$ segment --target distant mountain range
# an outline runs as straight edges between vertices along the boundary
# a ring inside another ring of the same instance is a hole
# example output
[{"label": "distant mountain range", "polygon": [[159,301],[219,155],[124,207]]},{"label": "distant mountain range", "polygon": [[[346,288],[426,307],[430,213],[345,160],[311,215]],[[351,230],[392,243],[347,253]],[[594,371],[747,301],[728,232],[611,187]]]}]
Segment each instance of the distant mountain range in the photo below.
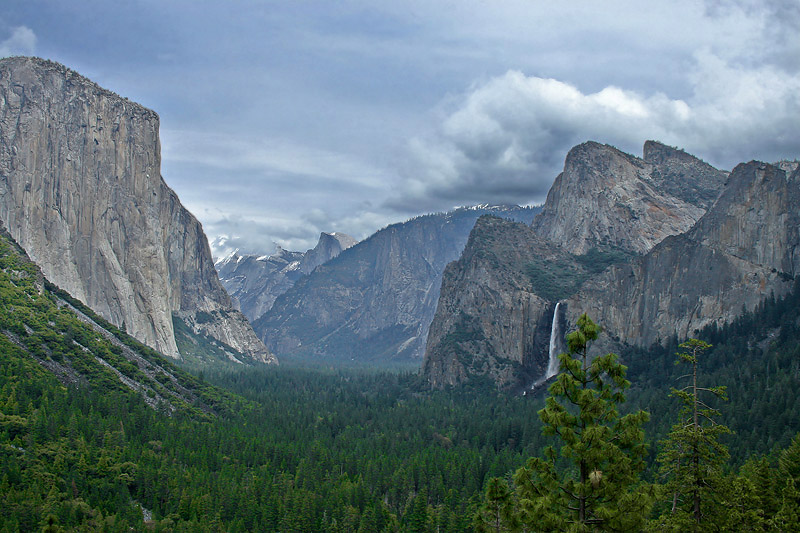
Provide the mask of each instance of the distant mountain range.
[{"label": "distant mountain range", "polygon": [[318,266],[335,257],[344,250],[354,245],[357,241],[348,235],[341,233],[326,233],[322,232],[315,248],[302,252],[290,252],[279,247],[276,253],[268,256],[242,255],[235,251],[215,263],[222,284],[233,299],[234,303],[251,322],[255,321],[271,308],[276,298],[291,288],[301,276],[309,274]]},{"label": "distant mountain range", "polygon": [[447,264],[458,257],[476,220],[484,214],[493,214],[528,224],[540,209],[530,207],[482,205],[457,209],[450,212],[422,216],[384,228],[365,240],[343,251],[332,260],[320,265],[306,276],[299,278],[290,289],[276,299],[273,306],[254,323],[254,328],[270,349],[283,358],[310,358],[320,361],[383,364],[421,359],[428,330],[438,298],[442,272]]}]

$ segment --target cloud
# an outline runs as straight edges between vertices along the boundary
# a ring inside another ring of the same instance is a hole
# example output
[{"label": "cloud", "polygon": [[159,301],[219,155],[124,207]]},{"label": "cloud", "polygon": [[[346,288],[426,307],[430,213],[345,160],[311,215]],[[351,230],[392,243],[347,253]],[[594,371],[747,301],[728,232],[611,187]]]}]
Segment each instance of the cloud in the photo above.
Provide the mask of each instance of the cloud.
[{"label": "cloud", "polygon": [[0,57],[7,57],[17,55],[33,55],[35,51],[37,40],[35,33],[29,28],[25,26],[17,26],[12,29],[11,36],[0,43]]},{"label": "cloud", "polygon": [[767,161],[800,156],[800,139],[795,132],[800,119],[800,75],[776,65],[747,66],[723,59],[706,49],[695,53],[693,70],[687,75],[693,91],[688,99],[673,99],[660,92],[648,95],[611,86],[587,94],[568,82],[522,74],[513,70],[472,88],[443,119],[437,130],[425,137],[414,138],[409,145],[410,163],[404,170],[405,178],[386,205],[401,211],[424,207],[432,209],[484,202],[504,202],[525,203],[542,201],[560,168],[569,148],[588,139],[610,144],[637,154],[646,139],[655,139],[680,147],[727,169],[742,159],[759,158]]},{"label": "cloud", "polygon": [[240,253],[261,255],[274,252],[276,245],[288,250],[304,251],[315,246],[321,232],[340,231],[359,239],[394,220],[375,211],[374,198],[386,198],[391,181],[386,170],[376,168],[352,155],[278,139],[252,140],[228,133],[207,134],[191,131],[163,130],[163,170],[167,182],[180,192],[182,202],[203,221],[205,232],[210,236],[213,256],[221,257],[238,248]]},{"label": "cloud", "polygon": [[540,200],[545,196],[569,148],[590,138],[628,147],[635,138],[637,144],[650,137],[665,137],[658,125],[665,122],[678,123],[688,120],[689,108],[682,100],[670,100],[661,93],[645,98],[633,92],[614,87],[608,87],[596,93],[584,94],[573,85],[557,80],[525,75],[517,71],[510,71],[472,90],[455,111],[448,115],[432,138],[411,140],[410,147],[411,158],[416,164],[405,170],[410,174],[389,204],[399,209],[410,208],[423,202],[431,208],[487,202],[496,203],[525,203]]},{"label": "cloud", "polygon": [[299,224],[297,220],[283,217],[279,214],[258,218],[232,214],[223,216],[206,224],[204,228],[208,235],[213,236],[211,241],[212,255],[216,258],[224,256],[237,249],[241,254],[255,254],[259,255],[273,253],[277,246],[294,251],[304,251],[316,244],[319,232],[313,224]]},{"label": "cloud", "polygon": [[284,214],[274,211],[262,216],[244,215],[224,215],[205,224],[204,229],[211,239],[210,245],[215,259],[223,257],[236,250],[241,254],[252,254],[259,255],[275,253],[277,246],[290,251],[305,251],[314,247],[317,243],[321,232],[336,232],[345,233],[360,241],[375,232],[377,228],[384,227],[395,220],[385,214],[370,211],[366,206],[361,206],[347,215],[338,217],[318,208],[312,208],[305,212],[297,214]]},{"label": "cloud", "polygon": [[380,187],[384,172],[347,154],[315,148],[281,139],[269,139],[255,140],[246,137],[220,133],[208,133],[192,131],[162,130],[164,160],[168,162],[201,164],[207,167],[232,172],[241,171],[253,176],[301,176],[305,179],[371,188]]}]

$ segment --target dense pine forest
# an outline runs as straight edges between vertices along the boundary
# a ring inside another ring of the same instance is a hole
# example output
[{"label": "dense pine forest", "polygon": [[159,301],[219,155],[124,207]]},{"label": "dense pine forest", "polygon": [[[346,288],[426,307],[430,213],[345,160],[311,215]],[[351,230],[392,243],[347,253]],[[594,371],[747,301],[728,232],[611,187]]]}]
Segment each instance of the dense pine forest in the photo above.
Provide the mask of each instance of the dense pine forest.
[{"label": "dense pine forest", "polygon": [[[710,347],[679,346],[678,339],[648,350],[630,350],[613,357],[580,362],[581,348],[592,340],[589,323],[583,343],[570,342],[572,354],[562,356],[566,369],[546,392],[520,397],[494,391],[488,383],[455,390],[431,391],[416,373],[407,373],[290,367],[216,367],[194,377],[98,318],[42,279],[37,269],[4,237],[0,254],[0,531],[131,531],[468,531],[607,530],[796,531],[800,520],[800,400],[795,392],[800,384],[799,289],[784,299],[771,298],[727,327],[696,332]],[[695,367],[697,385],[705,390],[697,426],[683,423],[695,404],[684,388]],[[584,437],[602,443],[603,457],[592,457]],[[629,512],[624,521],[611,510],[617,501]],[[701,479],[686,470],[693,463],[703,467]],[[569,492],[578,498],[575,511],[565,496]],[[605,461],[603,468],[584,469],[593,461]]]}]

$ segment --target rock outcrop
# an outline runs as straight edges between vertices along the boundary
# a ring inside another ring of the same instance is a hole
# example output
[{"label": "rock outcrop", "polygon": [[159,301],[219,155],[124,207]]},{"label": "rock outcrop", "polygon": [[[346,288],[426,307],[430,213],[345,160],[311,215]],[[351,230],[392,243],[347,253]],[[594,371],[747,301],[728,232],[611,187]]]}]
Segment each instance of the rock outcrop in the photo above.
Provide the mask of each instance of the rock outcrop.
[{"label": "rock outcrop", "polygon": [[575,147],[568,153],[563,171],[556,179],[548,194],[543,211],[533,222],[536,233],[574,254],[584,254],[597,245],[617,248],[637,254],[644,254],[667,236],[685,232],[701,217],[720,192],[727,174],[684,152],[649,140],[644,146],[644,160],[624,153],[611,146],[588,142]]},{"label": "rock outcrop", "polygon": [[272,307],[276,298],[290,289],[302,275],[311,273],[315,268],[339,255],[343,251],[356,243],[355,239],[343,233],[326,233],[322,232],[316,247],[303,253],[286,251],[279,247],[276,253],[270,256],[240,255],[236,252],[222,259],[216,263],[218,274],[223,285],[234,300],[234,304],[252,323],[263,315]]},{"label": "rock outcrop", "polygon": [[312,249],[306,251],[303,255],[300,265],[300,271],[304,274],[309,274],[319,266],[336,257],[344,250],[357,244],[357,241],[349,235],[339,232],[328,233],[322,232],[316,246]]},{"label": "rock outcrop", "polygon": [[[688,154],[648,141],[642,161],[608,147],[589,142],[572,150],[540,216],[533,222],[531,235],[513,224],[477,224],[461,259],[446,269],[438,310],[430,329],[423,372],[433,386],[460,383],[484,374],[502,387],[525,384],[544,367],[554,304],[561,301],[559,317],[567,331],[585,311],[605,329],[602,349],[617,347],[622,343],[646,346],[673,337],[688,338],[707,325],[727,323],[772,295],[779,297],[789,291],[800,270],[800,175],[795,163],[783,162],[773,165],[756,162],[739,165],[730,175],[717,171]],[[517,344],[506,342],[506,330],[532,330],[515,336]],[[609,183],[606,195],[601,183]]]},{"label": "rock outcrop", "polygon": [[549,337],[554,305],[537,293],[535,275],[531,275],[530,266],[544,263],[557,265],[579,276],[585,272],[571,255],[536,235],[530,226],[484,215],[476,223],[461,257],[446,267],[436,313],[428,335],[423,371],[433,387],[460,384],[477,375],[486,376],[503,388],[532,380],[544,373],[548,358]]},{"label": "rock outcrop", "polygon": [[712,208],[685,234],[667,238],[649,253],[627,265],[616,266],[586,284],[580,292],[567,301],[568,318],[572,323],[582,311],[589,313],[614,336],[627,343],[646,346],[675,335],[682,339],[691,336],[707,325],[729,323],[745,309],[750,310],[770,295],[781,296],[791,289],[793,278],[800,274],[800,170],[790,174],[778,167],[758,162],[738,165],[731,174],[728,184]]},{"label": "rock outcrop", "polygon": [[379,364],[401,360],[418,360],[422,356],[428,329],[434,314],[445,265],[458,257],[476,220],[484,213],[493,213],[529,223],[538,209],[534,208],[480,206],[473,208],[462,208],[449,213],[421,216],[404,223],[391,225],[343,252],[336,258],[319,266],[276,300],[273,307],[253,325],[269,348],[281,357],[302,357],[375,363]]},{"label": "rock outcrop", "polygon": [[173,329],[173,316],[193,325],[197,333],[210,335],[255,360],[265,362],[275,361],[241,313],[233,309],[229,298],[217,278],[206,237],[199,222],[182,206],[177,196],[160,176],[159,118],[156,113],[111,92],[59,64],[35,58],[0,59],[0,218],[10,233],[53,282],[87,304],[100,315],[167,356],[179,357]]}]

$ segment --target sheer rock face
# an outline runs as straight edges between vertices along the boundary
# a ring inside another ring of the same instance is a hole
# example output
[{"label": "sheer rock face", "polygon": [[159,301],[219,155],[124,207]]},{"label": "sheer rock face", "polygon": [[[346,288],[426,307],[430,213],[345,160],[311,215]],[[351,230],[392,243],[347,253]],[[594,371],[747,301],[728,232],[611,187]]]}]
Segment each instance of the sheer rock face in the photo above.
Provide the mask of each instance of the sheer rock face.
[{"label": "sheer rock face", "polygon": [[272,308],[253,324],[270,349],[282,357],[303,357],[376,363],[422,358],[427,334],[438,301],[442,275],[446,264],[458,257],[476,220],[482,213],[495,213],[530,223],[537,209],[512,206],[462,208],[449,213],[421,216],[406,222],[389,226],[344,251],[334,259],[319,266],[276,300]]},{"label": "sheer rock face", "polygon": [[314,269],[339,255],[344,250],[356,244],[356,240],[347,234],[335,232],[331,233],[322,232],[316,246],[312,249],[306,251],[300,263],[300,269],[303,274],[310,274]]},{"label": "sheer rock face", "polygon": [[716,198],[725,182],[726,174],[688,154],[649,140],[644,146],[644,159],[637,158],[610,146],[589,142],[576,146],[567,155],[563,172],[556,179],[548,194],[543,212],[534,220],[533,226],[536,232],[574,254],[583,254],[596,245],[611,246],[638,254],[644,254],[667,236],[685,232],[697,221]]},{"label": "sheer rock face", "polygon": [[585,285],[581,292],[567,302],[568,320],[573,324],[582,311],[589,313],[613,335],[625,342],[645,346],[673,335],[683,338],[691,336],[707,325],[714,323],[718,325],[732,321],[744,309],[750,310],[771,294],[782,297],[792,286],[792,279],[800,272],[800,170],[789,173],[779,167],[757,162],[738,165],[731,174],[728,185],[710,210],[687,233],[666,239],[645,256],[629,264],[615,267]]},{"label": "sheer rock face", "polygon": [[531,381],[545,371],[548,359],[549,337],[554,305],[536,293],[525,267],[535,260],[562,261],[570,255],[541,238],[527,225],[484,215],[478,220],[461,257],[448,265],[444,273],[438,306],[428,334],[423,371],[433,387],[461,384],[476,375],[486,376],[503,388]]},{"label": "sheer rock face", "polygon": [[322,232],[316,247],[303,253],[286,251],[280,248],[272,256],[239,255],[235,253],[219,261],[216,265],[221,282],[233,299],[234,303],[250,321],[254,322],[271,308],[277,297],[289,290],[302,275],[310,273],[320,265],[325,263],[356,243],[355,239],[343,233],[326,233]]},{"label": "sheer rock face", "polygon": [[174,313],[192,323],[197,311],[216,315],[220,323],[206,322],[196,325],[196,331],[209,334],[254,359],[267,362],[275,360],[252,331],[244,316],[234,310],[216,275],[207,240],[198,221],[184,207],[160,176],[159,120],[157,114],[104,89],[59,64],[33,58],[0,59],[0,220],[50,280],[80,299],[105,318],[166,355],[179,358],[172,323]]},{"label": "sheer rock face", "polygon": [[[461,259],[446,268],[438,309],[430,329],[423,371],[433,387],[459,383],[486,374],[500,387],[526,382],[546,365],[553,305],[559,300],[563,332],[573,329],[578,317],[586,311],[606,332],[596,347],[605,351],[619,349],[619,342],[645,346],[671,337],[688,338],[707,325],[728,323],[770,296],[786,294],[800,270],[800,171],[795,163],[784,162],[774,165],[755,162],[739,165],[730,175],[717,171],[688,154],[648,141],[643,161],[609,147],[588,143],[573,149],[530,233],[510,224],[477,224]],[[592,264],[592,254],[578,256],[593,248],[605,246],[643,254],[605,268],[602,263]],[[532,329],[516,336],[518,345],[505,341],[510,330]],[[573,284],[555,283],[560,279],[576,280]],[[538,318],[520,320],[519,315]]]}]

